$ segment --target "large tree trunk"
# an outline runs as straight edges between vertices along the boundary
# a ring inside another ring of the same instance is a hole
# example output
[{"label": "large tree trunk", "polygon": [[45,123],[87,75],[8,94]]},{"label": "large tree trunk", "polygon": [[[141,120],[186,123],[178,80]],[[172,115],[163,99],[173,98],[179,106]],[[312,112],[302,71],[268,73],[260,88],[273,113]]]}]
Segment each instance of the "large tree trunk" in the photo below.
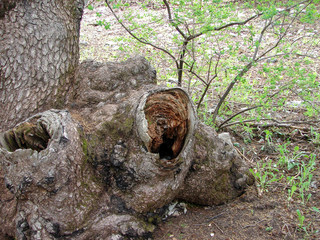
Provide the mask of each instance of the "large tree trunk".
[{"label": "large tree trunk", "polygon": [[50,1],[34,0],[6,0],[0,2],[0,115],[0,129],[4,130],[14,125],[32,114],[54,107],[62,107],[66,100],[68,92],[72,89],[74,82],[74,74],[78,65],[79,53],[79,31],[83,8],[83,0],[54,0]]},{"label": "large tree trunk", "polygon": [[170,89],[158,87],[155,83],[155,72],[144,58],[137,57],[120,64],[114,63],[103,64],[87,61],[80,66],[78,94],[69,107],[69,111],[51,110],[36,115],[0,135],[0,161],[1,165],[0,178],[0,215],[0,237],[8,236],[23,239],[124,239],[124,237],[150,237],[157,219],[162,219],[161,209],[175,199],[206,205],[221,204],[239,196],[251,182],[246,165],[236,153],[231,144],[219,137],[214,130],[198,122],[189,96],[183,89],[177,88]]},{"label": "large tree trunk", "polygon": [[[78,70],[79,40],[79,27],[83,6],[83,0],[44,0],[6,0],[0,2],[0,102],[0,127],[3,131],[0,136],[0,239],[119,239],[150,236],[158,219],[162,218],[163,208],[174,199],[178,199],[204,205],[221,204],[241,194],[252,179],[248,174],[246,165],[236,153],[231,143],[219,137],[215,131],[198,122],[192,103],[187,93],[181,88],[167,89],[156,86],[155,71],[143,57],[137,57],[122,63],[108,63],[84,62]],[[70,110],[49,110],[27,118],[35,113],[52,107],[65,108]]]}]

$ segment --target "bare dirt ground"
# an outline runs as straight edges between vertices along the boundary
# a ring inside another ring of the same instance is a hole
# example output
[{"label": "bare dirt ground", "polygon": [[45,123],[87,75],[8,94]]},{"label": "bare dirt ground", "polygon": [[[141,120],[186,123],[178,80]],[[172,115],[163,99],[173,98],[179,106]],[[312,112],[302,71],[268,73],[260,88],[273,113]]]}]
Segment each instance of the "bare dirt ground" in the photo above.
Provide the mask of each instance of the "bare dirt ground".
[{"label": "bare dirt ground", "polygon": [[[311,189],[312,196],[307,204],[302,205],[300,201],[288,201],[287,196],[287,188],[286,181],[280,181],[270,185],[267,192],[260,194],[255,186],[251,186],[245,193],[237,199],[224,205],[218,206],[208,207],[189,205],[187,214],[174,218],[169,219],[165,222],[160,224],[154,235],[155,239],[202,239],[206,240],[213,239],[222,240],[255,239],[320,239],[320,214],[312,211],[311,207],[320,207],[320,193],[319,189],[320,173],[318,168],[313,174],[313,185]],[[256,166],[256,162],[254,159],[268,159],[277,158],[276,154],[267,154],[261,150],[263,146],[257,139],[250,144],[241,144],[246,150],[250,149],[257,152],[257,156],[245,156],[253,161],[248,161],[252,168]],[[293,140],[297,142],[302,149],[314,152],[314,148],[318,148],[317,152],[319,155],[320,148],[308,142],[303,137],[297,135]],[[296,211],[298,209],[305,214],[306,219],[304,220],[308,230],[307,233],[298,228],[299,223]],[[237,143],[241,141],[241,138],[236,138]]]},{"label": "bare dirt ground", "polygon": [[[316,160],[317,167],[313,174],[312,183],[309,191],[312,195],[309,201],[305,204],[301,204],[300,200],[288,201],[287,178],[270,184],[262,194],[256,186],[251,186],[241,197],[223,205],[207,207],[203,206],[187,205],[187,213],[176,217],[171,217],[159,224],[154,234],[154,240],[200,239],[206,240],[213,239],[219,240],[262,239],[320,239],[320,213],[313,210],[312,207],[320,208],[320,179],[319,156]],[[115,61],[124,59],[135,53],[130,51],[130,46],[120,39],[127,37],[107,10],[102,10],[102,6],[95,11],[86,10],[82,21],[80,42],[81,52],[81,60],[92,59],[99,61]],[[249,142],[244,142],[241,132],[234,131],[230,132],[234,137],[234,141],[238,143],[237,147],[252,169],[256,166],[257,162],[277,159],[278,155],[277,151],[265,151],[266,144],[259,136],[262,132],[257,132],[255,137]],[[320,154],[320,146],[312,143],[308,136],[308,126],[300,126],[299,129],[282,128],[281,133],[277,138],[280,142],[289,137],[292,144],[288,147],[292,152],[296,145],[304,152]],[[96,24],[96,11],[102,11],[105,19],[111,23],[111,28],[107,31],[102,27]],[[305,217],[303,225],[307,231],[299,227],[299,221],[297,213],[298,208]],[[287,177],[296,175],[286,171]],[[146,46],[144,54],[151,50]],[[167,68],[160,64],[156,68]],[[288,114],[284,119],[291,119]]]}]

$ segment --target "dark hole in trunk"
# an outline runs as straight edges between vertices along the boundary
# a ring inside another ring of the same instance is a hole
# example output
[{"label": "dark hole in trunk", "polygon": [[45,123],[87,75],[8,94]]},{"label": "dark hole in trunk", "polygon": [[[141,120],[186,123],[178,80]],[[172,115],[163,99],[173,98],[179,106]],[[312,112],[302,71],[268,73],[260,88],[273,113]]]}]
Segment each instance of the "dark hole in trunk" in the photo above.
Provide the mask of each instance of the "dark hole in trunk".
[{"label": "dark hole in trunk", "polygon": [[48,143],[50,139],[50,136],[45,126],[44,127],[41,123],[35,124],[31,122],[25,122],[12,129],[9,130],[0,135],[0,146],[6,149],[12,153],[18,149],[31,149],[35,150],[39,152],[47,148]]},{"label": "dark hole in trunk", "polygon": [[159,151],[160,159],[163,159],[170,160],[174,158],[175,158],[174,153],[173,155],[172,147],[174,143],[174,139],[170,139],[165,136],[163,136],[163,142],[160,146]]},{"label": "dark hole in trunk", "polygon": [[183,148],[189,128],[189,121],[188,102],[189,100],[183,92],[179,90],[170,90],[168,91],[163,91],[152,94],[148,97],[144,108],[145,116],[148,122],[148,134],[151,139],[147,147],[150,152],[155,153],[159,153],[161,159],[170,160],[176,158]]}]

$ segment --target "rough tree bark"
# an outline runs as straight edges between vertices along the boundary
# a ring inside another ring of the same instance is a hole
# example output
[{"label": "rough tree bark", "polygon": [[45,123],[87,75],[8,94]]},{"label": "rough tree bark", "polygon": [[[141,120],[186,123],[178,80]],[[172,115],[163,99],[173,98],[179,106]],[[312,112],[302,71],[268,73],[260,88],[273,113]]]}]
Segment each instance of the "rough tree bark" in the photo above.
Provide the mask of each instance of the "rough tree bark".
[{"label": "rough tree bark", "polygon": [[51,1],[33,0],[5,0],[0,2],[0,114],[0,129],[4,130],[10,127],[37,112],[54,107],[62,107],[67,97],[67,93],[71,90],[74,83],[74,74],[75,70],[78,65],[79,53],[79,43],[78,45],[80,24],[83,8],[83,0],[55,0]]},{"label": "rough tree bark", "polygon": [[13,236],[19,239],[121,239],[136,237],[149,238],[165,206],[175,199],[205,205],[222,204],[241,194],[252,180],[247,173],[247,168],[230,143],[217,135],[214,130],[198,122],[191,102],[186,92],[179,88],[168,89],[156,86],[154,70],[144,58],[137,57],[120,64],[87,62],[81,64],[78,77],[78,96],[70,103],[69,110],[51,110],[35,115],[0,135],[1,188],[0,195],[1,202],[0,209],[0,229],[3,237]]},{"label": "rough tree bark", "polygon": [[[0,112],[0,196],[0,239],[122,239],[136,237],[149,237],[167,204],[176,199],[204,205],[221,204],[241,194],[252,181],[245,164],[237,154],[229,140],[225,140],[212,129],[198,122],[188,94],[181,88],[169,89],[161,88],[156,85],[155,71],[143,57],[136,57],[123,63],[109,63],[83,62],[78,69],[78,50],[79,27],[84,1],[52,0],[6,0],[0,2],[0,97],[1,101]],[[46,109],[63,106],[66,110]]]}]

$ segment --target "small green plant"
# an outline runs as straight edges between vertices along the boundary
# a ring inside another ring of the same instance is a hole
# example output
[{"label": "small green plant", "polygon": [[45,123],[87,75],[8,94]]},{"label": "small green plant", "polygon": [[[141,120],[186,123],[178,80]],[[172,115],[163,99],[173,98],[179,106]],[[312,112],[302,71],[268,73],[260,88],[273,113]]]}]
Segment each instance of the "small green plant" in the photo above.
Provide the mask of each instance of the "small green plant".
[{"label": "small green plant", "polygon": [[264,131],[266,135],[265,138],[266,142],[267,140],[268,145],[272,145],[272,134],[273,136],[272,132],[268,131],[270,130],[266,130]]},{"label": "small green plant", "polygon": [[198,112],[198,116],[203,120],[206,125],[210,126],[214,126],[213,119],[212,120],[212,115],[209,110],[208,103],[206,100],[204,103],[204,109]]},{"label": "small green plant", "polygon": [[309,154],[311,155],[307,155],[304,157],[309,159],[308,163],[306,165],[305,161],[301,161],[298,166],[298,171],[299,171],[297,175],[291,177],[287,177],[289,187],[290,186],[291,186],[288,190],[288,200],[289,202],[294,199],[293,198],[295,192],[298,192],[298,196],[301,200],[302,205],[303,204],[307,203],[312,195],[309,192],[308,194],[311,183],[313,175],[312,173],[315,169],[316,161],[315,163],[316,158],[316,154]]},{"label": "small green plant", "polygon": [[272,140],[272,137],[273,133],[271,131],[267,130],[263,131],[265,132],[265,143],[261,150],[265,151],[267,153],[271,153],[275,152],[276,149],[275,148],[274,144]]},{"label": "small green plant", "polygon": [[97,25],[102,26],[107,30],[110,28],[111,25],[108,21],[107,23],[105,19],[101,20],[99,20],[97,21]]},{"label": "small green plant", "polygon": [[278,162],[279,167],[283,167],[286,166],[288,171],[294,168],[299,166],[299,164],[298,160],[302,157],[306,156],[306,154],[305,152],[301,152],[299,146],[295,146],[294,150],[292,153],[288,148],[287,150],[287,146],[291,143],[289,142],[288,142],[283,145],[279,145],[278,148],[278,150],[280,154]]},{"label": "small green plant", "polygon": [[300,230],[305,228],[304,225],[305,216],[303,215],[299,209],[296,210],[298,217],[299,224],[298,226]]},{"label": "small green plant", "polygon": [[255,135],[254,136],[253,129],[255,129],[249,126],[244,125],[243,127],[244,131],[243,138],[245,143],[248,144],[246,143],[251,143],[251,142]]},{"label": "small green plant", "polygon": [[320,214],[320,210],[316,207],[312,207],[311,209],[316,212]]},{"label": "small green plant", "polygon": [[287,148],[288,144],[289,146],[290,144],[289,140],[288,142],[284,143],[286,144],[280,145],[278,146],[278,150],[280,154],[278,162],[278,165],[281,167],[286,166],[289,161],[289,156],[288,158],[289,152],[289,150]]},{"label": "small green plant", "polygon": [[[111,24],[104,19],[102,20],[101,21],[100,19],[96,21],[96,25],[101,26],[103,26],[106,30],[110,29],[111,25]],[[86,7],[90,10],[93,11],[94,9],[93,5],[90,4]],[[102,17],[102,14],[98,12],[96,12],[96,16],[99,18]]]},{"label": "small green plant", "polygon": [[302,161],[300,168],[300,175],[298,178],[298,184],[300,196],[301,200],[303,204],[309,200],[311,196],[311,193],[310,193],[306,196],[305,197],[305,192],[309,191],[310,186],[313,175],[312,173],[315,169],[315,157],[317,157],[313,154],[312,153],[309,157],[309,162],[308,164],[304,164],[306,163]]},{"label": "small green plant", "polygon": [[267,226],[265,230],[268,232],[271,232],[273,229],[273,227],[269,226],[268,227]]},{"label": "small green plant", "polygon": [[283,175],[280,176],[280,178],[278,178],[276,173],[280,172],[279,171],[277,168],[273,167],[272,166],[272,162],[271,160],[267,163],[262,163],[262,166],[258,161],[257,166],[255,169],[249,169],[249,170],[253,175],[257,182],[257,187],[259,187],[261,192],[266,191],[267,193],[268,189],[267,188],[269,187],[271,183],[279,181],[281,178],[282,180]]},{"label": "small green plant", "polygon": [[320,145],[320,133],[317,131],[312,127],[311,128],[311,142],[316,145],[318,145],[316,146]]},{"label": "small green plant", "polygon": [[299,231],[303,231],[307,234],[305,235],[309,235],[308,230],[307,232],[307,228],[311,225],[310,224],[307,226],[306,227],[304,223],[305,217],[298,208],[297,210],[298,220],[299,221],[298,228]]},{"label": "small green plant", "polygon": [[293,198],[293,195],[297,189],[297,187],[294,183],[291,187],[291,188],[288,189],[288,193],[289,197],[288,195],[288,199],[289,203]]}]

